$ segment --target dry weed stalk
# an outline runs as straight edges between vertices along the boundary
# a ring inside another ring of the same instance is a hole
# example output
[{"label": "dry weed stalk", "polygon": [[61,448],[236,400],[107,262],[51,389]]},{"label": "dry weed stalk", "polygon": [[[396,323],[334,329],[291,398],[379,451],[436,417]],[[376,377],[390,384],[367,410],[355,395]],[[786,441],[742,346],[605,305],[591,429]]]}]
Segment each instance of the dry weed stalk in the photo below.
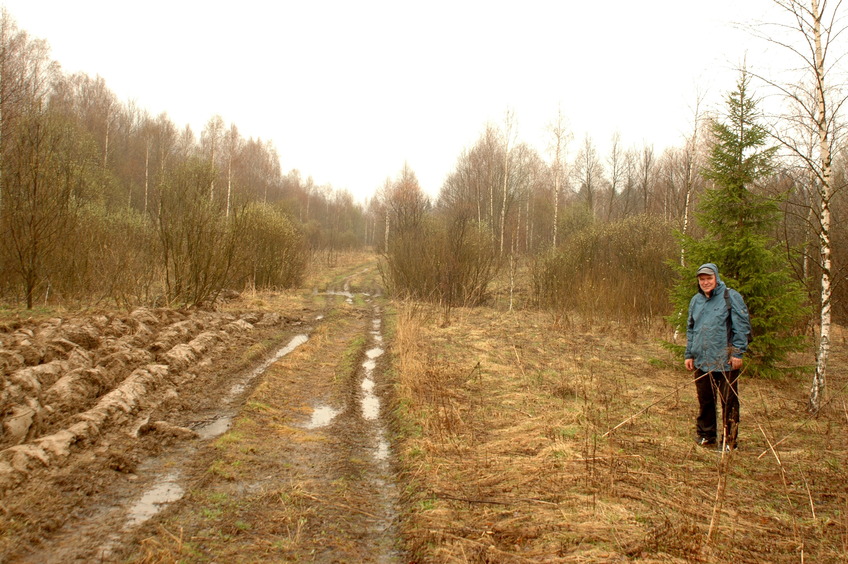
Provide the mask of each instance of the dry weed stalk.
[{"label": "dry weed stalk", "polygon": [[730,469],[730,464],[732,456],[732,451],[726,452],[722,451],[719,466],[717,487],[707,538],[709,543],[714,540],[714,535],[719,525],[721,512],[726,494],[727,479]]},{"label": "dry weed stalk", "polygon": [[772,454],[777,462],[780,472],[781,480],[783,488],[790,510],[790,515],[792,519],[793,530],[793,534],[801,552],[803,561],[804,542],[801,538],[795,513],[795,508],[790,495],[785,468],[778,454],[775,449],[775,446],[769,438],[760,424],[757,425],[767,443]]},{"label": "dry weed stalk", "polygon": [[807,478],[800,461],[798,463],[798,468],[804,482],[805,487],[810,505],[812,519],[815,521],[816,519],[816,514],[815,507],[812,495]]},{"label": "dry weed stalk", "polygon": [[670,397],[674,395],[676,396],[682,388],[689,386],[705,376],[707,374],[702,374],[701,376],[690,381],[685,382],[677,386],[670,392],[640,410],[610,429],[602,435],[604,439],[621,427],[625,425],[637,417],[646,412],[653,407],[661,403]]},{"label": "dry weed stalk", "polygon": [[182,555],[184,542],[183,537],[183,529],[180,528],[179,536],[175,535],[166,529],[163,525],[159,525],[160,534],[173,541],[175,546],[172,548],[164,546],[154,537],[150,537],[141,541],[144,553],[138,562],[141,564],[163,564],[180,561],[180,555]]}]

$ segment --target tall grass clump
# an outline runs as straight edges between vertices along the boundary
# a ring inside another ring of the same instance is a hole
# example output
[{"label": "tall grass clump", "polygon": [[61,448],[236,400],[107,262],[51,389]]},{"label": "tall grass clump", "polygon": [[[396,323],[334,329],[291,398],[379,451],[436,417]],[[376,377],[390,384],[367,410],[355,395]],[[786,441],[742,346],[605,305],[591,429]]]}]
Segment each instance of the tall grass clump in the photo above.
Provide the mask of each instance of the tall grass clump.
[{"label": "tall grass clump", "polygon": [[550,309],[559,317],[573,313],[587,319],[602,319],[630,323],[648,324],[669,312],[669,291],[675,279],[669,263],[675,256],[678,250],[672,227],[661,219],[641,215],[611,223],[591,225],[572,235],[559,247],[536,261],[531,271],[534,299],[539,307]]}]

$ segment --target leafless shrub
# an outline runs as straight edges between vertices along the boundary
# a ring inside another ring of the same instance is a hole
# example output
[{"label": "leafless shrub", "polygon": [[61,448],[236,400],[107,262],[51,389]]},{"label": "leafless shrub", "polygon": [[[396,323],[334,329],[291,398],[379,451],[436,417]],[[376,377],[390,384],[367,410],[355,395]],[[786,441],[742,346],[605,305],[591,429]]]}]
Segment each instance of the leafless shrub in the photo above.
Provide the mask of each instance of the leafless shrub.
[{"label": "leafless shrub", "polygon": [[478,225],[465,220],[448,221],[440,218],[429,218],[414,229],[400,232],[391,240],[381,265],[383,280],[389,292],[397,296],[404,296],[444,304],[447,308],[463,305],[478,305],[486,299],[488,286],[496,273],[496,256],[489,237]]},{"label": "leafless shrub", "polygon": [[169,303],[181,303],[194,306],[200,305],[214,298],[227,281],[231,271],[237,239],[241,226],[238,212],[226,217],[218,204],[209,197],[209,187],[215,176],[215,170],[207,164],[198,160],[190,160],[170,173],[161,189],[156,221],[161,253],[161,263],[165,276],[165,293]]},{"label": "leafless shrub", "polygon": [[290,288],[300,283],[304,277],[308,256],[308,250],[303,234],[286,215],[270,206],[263,204],[252,204],[247,207],[242,219],[243,226],[238,235],[236,268],[232,278],[242,285],[247,284],[255,288]]},{"label": "leafless shrub", "polygon": [[102,206],[93,204],[82,207],[77,214],[76,230],[77,235],[62,242],[49,268],[50,276],[54,291],[66,300],[77,299],[92,302],[107,300],[125,308],[150,302],[158,292],[155,284],[162,278],[156,268],[156,240],[152,224],[142,214],[124,208],[110,212]]},{"label": "leafless shrub", "polygon": [[675,256],[676,246],[670,226],[656,218],[640,216],[605,225],[589,227],[571,237],[563,246],[534,265],[532,275],[534,296],[539,305],[564,315],[572,311],[588,319],[606,319],[647,324],[653,319],[666,313],[668,309],[668,290],[673,277],[669,262]]}]

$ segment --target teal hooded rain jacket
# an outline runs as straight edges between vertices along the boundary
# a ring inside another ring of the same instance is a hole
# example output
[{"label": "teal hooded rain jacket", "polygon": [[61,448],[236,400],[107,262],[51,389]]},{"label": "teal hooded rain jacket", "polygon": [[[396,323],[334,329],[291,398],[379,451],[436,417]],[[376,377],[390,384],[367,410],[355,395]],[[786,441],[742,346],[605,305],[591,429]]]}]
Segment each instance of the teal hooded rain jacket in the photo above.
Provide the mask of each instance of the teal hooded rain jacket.
[{"label": "teal hooded rain jacket", "polygon": [[749,313],[742,297],[738,292],[728,287],[722,282],[716,264],[706,263],[697,270],[708,266],[715,274],[717,285],[708,298],[698,285],[698,293],[694,295],[690,301],[688,313],[687,338],[685,359],[693,358],[695,367],[704,372],[729,372],[731,368],[729,360],[731,356],[742,359],[746,351],[751,333]]}]

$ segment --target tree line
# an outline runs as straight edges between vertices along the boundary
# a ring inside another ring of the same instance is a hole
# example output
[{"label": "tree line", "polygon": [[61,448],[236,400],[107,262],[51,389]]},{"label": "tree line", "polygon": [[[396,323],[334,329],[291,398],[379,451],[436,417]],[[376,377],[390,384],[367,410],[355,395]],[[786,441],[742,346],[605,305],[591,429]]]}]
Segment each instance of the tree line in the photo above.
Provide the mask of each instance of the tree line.
[{"label": "tree line", "polygon": [[[692,123],[681,145],[658,151],[652,146],[624,147],[616,135],[602,155],[590,136],[575,140],[561,112],[550,123],[547,150],[541,152],[518,138],[515,116],[507,112],[501,124],[487,124],[476,142],[462,152],[434,199],[426,195],[409,165],[384,183],[363,206],[348,193],[317,185],[294,169],[284,174],[272,142],[242,137],[235,126],[214,115],[199,134],[118,100],[100,77],[63,74],[44,41],[31,38],[4,12],[0,21],[0,254],[0,294],[32,308],[36,303],[108,300],[118,304],[203,305],[227,288],[296,286],[311,254],[368,246],[382,253],[384,281],[391,293],[438,301],[448,320],[452,306],[479,304],[489,299],[493,277],[507,273],[510,302],[548,308],[564,323],[574,315],[609,319],[644,326],[675,317],[674,289],[698,249],[692,242],[717,235],[703,211],[723,177],[708,172],[725,123],[734,113],[706,112],[697,99]],[[777,214],[746,235],[762,239],[772,268],[785,268],[805,298],[810,313],[785,329],[818,338],[816,390],[825,373],[831,321],[848,319],[844,266],[847,255],[844,196],[847,156],[837,117],[845,99],[831,75],[839,30],[838,5],[827,14],[817,0],[775,0],[793,23],[779,26],[801,37],[800,47],[789,45],[802,60],[802,75],[787,83],[754,75],[759,84],[782,93],[787,103],[783,117],[748,114],[744,120],[760,121],[774,152],[772,165],[733,188],[743,191],[735,208],[738,222],[744,223],[765,198]],[[748,271],[730,268],[729,275],[761,289]],[[741,98],[754,97],[746,81]],[[750,123],[728,129],[742,135]]]},{"label": "tree line", "polygon": [[362,209],[348,192],[315,185],[311,178],[303,179],[296,168],[284,174],[272,142],[240,136],[237,126],[213,115],[198,136],[188,126],[180,128],[165,114],[152,116],[132,103],[121,103],[101,77],[63,73],[58,63],[51,60],[47,41],[28,36],[5,10],[0,15],[0,262],[0,295],[31,308],[40,303],[109,301],[119,304],[157,303],[175,305],[199,305],[216,297],[224,287],[288,287],[301,279],[309,253],[363,246],[367,226]]},{"label": "tree line", "polygon": [[[616,135],[607,154],[601,156],[589,136],[575,143],[560,115],[551,122],[548,153],[543,155],[515,137],[514,117],[508,112],[501,126],[489,125],[474,145],[462,153],[434,202],[422,197],[413,173],[406,169],[381,192],[386,237],[384,274],[396,291],[444,304],[447,322],[451,306],[474,304],[485,298],[496,271],[509,270],[511,304],[517,263],[527,262],[531,289],[526,302],[550,309],[566,322],[571,314],[623,322],[626,327],[666,319],[680,331],[682,297],[696,292],[690,263],[724,261],[729,282],[740,285],[750,303],[755,329],[761,330],[754,347],[764,373],[789,368],[776,365],[807,338],[817,343],[810,411],[821,408],[833,320],[844,323],[848,316],[846,202],[844,193],[848,155],[840,116],[848,95],[840,81],[840,38],[845,29],[841,5],[811,0],[773,0],[781,17],[761,37],[795,57],[795,74],[785,80],[755,74],[743,67],[735,89],[729,88],[726,108],[706,113],[697,99],[690,131],[681,145],[657,153],[651,145],[625,149]],[[782,101],[780,112],[766,114],[760,110],[752,80]]]}]

